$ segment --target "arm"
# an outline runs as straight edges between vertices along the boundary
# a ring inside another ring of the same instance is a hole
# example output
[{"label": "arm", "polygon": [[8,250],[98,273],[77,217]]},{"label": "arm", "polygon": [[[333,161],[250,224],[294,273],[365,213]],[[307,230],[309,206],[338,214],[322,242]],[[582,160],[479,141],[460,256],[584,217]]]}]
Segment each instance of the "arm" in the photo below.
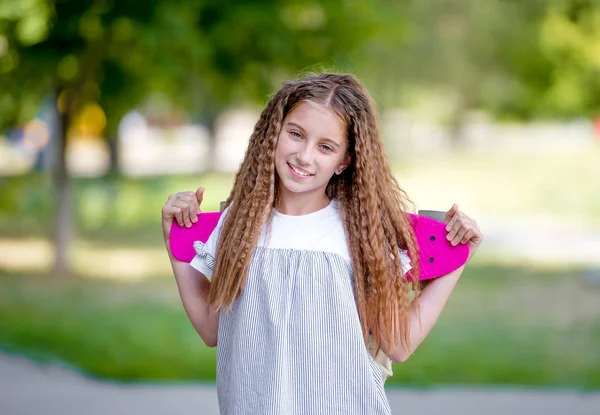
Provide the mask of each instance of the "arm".
[{"label": "arm", "polygon": [[219,316],[219,312],[210,307],[208,300],[210,289],[210,282],[206,276],[193,268],[189,263],[176,260],[173,256],[167,242],[167,249],[180,296],[186,313],[191,323],[206,345],[214,348],[217,344],[217,339]]},{"label": "arm", "polygon": [[[444,276],[429,281],[422,290],[418,301],[413,301],[409,313],[409,348],[403,347],[399,338],[396,343],[398,348],[387,355],[396,362],[405,362],[425,339],[437,321],[461,275],[465,265]],[[458,209],[456,203],[447,213],[444,221],[447,225],[447,240],[454,245],[461,243],[469,243],[469,261],[475,253],[482,241],[483,237],[475,221],[471,219]],[[390,349],[384,340],[382,347],[384,351]]]},{"label": "arm", "polygon": [[406,361],[427,336],[437,321],[461,275],[464,269],[464,265],[456,270],[444,276],[431,281],[427,285],[422,291],[418,301],[413,301],[410,309],[409,326],[410,334],[409,338],[410,350],[405,349],[398,340],[398,346],[396,350],[388,355],[392,360],[400,363]]},{"label": "arm", "polygon": [[215,347],[217,343],[219,313],[209,305],[210,281],[205,275],[194,269],[189,263],[176,260],[171,252],[169,239],[171,226],[174,219],[181,225],[191,226],[191,222],[197,222],[197,215],[200,211],[199,206],[202,200],[204,189],[200,188],[195,192],[181,192],[179,199],[175,195],[171,195],[164,206],[162,212],[162,225],[165,244],[180,296],[186,313],[194,328],[208,347]]}]

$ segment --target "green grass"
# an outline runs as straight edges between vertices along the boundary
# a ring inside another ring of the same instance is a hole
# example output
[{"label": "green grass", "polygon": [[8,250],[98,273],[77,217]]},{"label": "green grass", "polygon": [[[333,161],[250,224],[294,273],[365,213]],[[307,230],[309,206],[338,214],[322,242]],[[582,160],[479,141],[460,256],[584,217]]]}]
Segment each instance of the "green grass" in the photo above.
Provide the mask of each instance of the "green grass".
[{"label": "green grass", "polygon": [[128,284],[76,279],[69,281],[51,281],[47,278],[3,275],[0,279],[0,344],[11,350],[25,352],[39,359],[58,358],[82,369],[92,375],[122,380],[214,380],[216,349],[206,347],[190,325],[178,300],[174,283],[162,281],[152,281],[141,284]]},{"label": "green grass", "polygon": [[[405,364],[394,364],[394,376],[388,380],[388,385],[400,384],[414,386],[451,385],[522,385],[558,387],[600,388],[600,358],[597,348],[600,343],[600,289],[583,286],[577,272],[571,270],[523,269],[474,264],[463,276],[437,325],[424,343]],[[43,277],[0,274],[0,344],[9,349],[27,353],[42,359],[57,358],[81,368],[89,374],[120,380],[193,381],[215,381],[215,350],[205,347],[189,323],[182,309],[174,282],[170,279],[158,278],[135,284],[81,279],[58,281]]]}]

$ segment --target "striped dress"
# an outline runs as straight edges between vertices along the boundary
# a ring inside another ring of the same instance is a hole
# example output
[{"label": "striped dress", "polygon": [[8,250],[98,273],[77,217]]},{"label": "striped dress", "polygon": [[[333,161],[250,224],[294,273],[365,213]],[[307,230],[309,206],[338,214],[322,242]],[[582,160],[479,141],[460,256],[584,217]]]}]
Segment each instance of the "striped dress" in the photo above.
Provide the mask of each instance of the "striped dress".
[{"label": "striped dress", "polygon": [[[217,354],[217,387],[220,412],[227,415],[248,414],[391,414],[381,370],[365,347],[353,291],[353,274],[346,236],[336,200],[324,208],[308,215],[292,216],[275,212],[269,233],[264,229],[251,261],[246,285],[241,296],[235,301],[231,313],[222,312],[219,319]],[[196,254],[190,265],[211,279],[217,244],[226,210],[206,244],[195,242]]]}]

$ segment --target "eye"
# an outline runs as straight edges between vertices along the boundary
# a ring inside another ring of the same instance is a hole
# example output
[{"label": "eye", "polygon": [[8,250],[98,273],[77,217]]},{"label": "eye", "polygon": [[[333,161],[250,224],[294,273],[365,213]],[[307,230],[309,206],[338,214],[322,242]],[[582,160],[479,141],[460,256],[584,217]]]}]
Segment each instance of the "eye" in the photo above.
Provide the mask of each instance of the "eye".
[{"label": "eye", "polygon": [[302,138],[301,134],[295,131],[290,131],[290,133],[293,137],[298,138]]},{"label": "eye", "polygon": [[332,147],[328,145],[321,145],[321,147],[324,151],[328,152],[332,152],[334,151],[333,147]]}]

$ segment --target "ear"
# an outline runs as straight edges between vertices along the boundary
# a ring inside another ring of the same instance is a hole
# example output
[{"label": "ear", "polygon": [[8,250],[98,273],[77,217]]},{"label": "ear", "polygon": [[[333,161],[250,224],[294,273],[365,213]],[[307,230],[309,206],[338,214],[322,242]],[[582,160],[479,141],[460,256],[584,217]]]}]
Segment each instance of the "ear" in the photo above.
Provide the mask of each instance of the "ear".
[{"label": "ear", "polygon": [[350,165],[351,161],[351,156],[348,154],[347,153],[343,161],[343,162],[338,168],[335,173],[338,175],[339,175]]}]

